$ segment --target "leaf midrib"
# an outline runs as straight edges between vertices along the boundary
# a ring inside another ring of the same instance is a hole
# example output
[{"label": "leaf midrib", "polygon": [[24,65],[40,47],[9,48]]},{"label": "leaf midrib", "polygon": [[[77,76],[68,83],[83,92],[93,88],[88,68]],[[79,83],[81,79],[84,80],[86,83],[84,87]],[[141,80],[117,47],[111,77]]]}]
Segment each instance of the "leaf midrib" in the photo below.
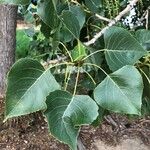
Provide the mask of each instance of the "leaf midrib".
[{"label": "leaf midrib", "polygon": [[[108,76],[118,89],[121,91],[122,95],[124,95],[127,99],[129,103],[133,106],[135,106],[133,104],[127,96],[120,88],[117,84],[110,76],[109,74]],[[127,102],[127,104],[128,104],[128,103]],[[130,105],[129,106],[130,108]]]},{"label": "leaf midrib", "polygon": [[132,51],[137,53],[138,51],[140,53],[145,51],[146,52],[145,50],[140,50],[142,51],[135,49],[137,50],[133,49],[135,50],[131,49],[133,50],[123,50],[125,49],[120,50],[116,49],[118,50],[114,49],[105,49],[105,52],[110,52],[108,51],[115,52],[115,51],[123,53],[127,51],[131,52]]}]

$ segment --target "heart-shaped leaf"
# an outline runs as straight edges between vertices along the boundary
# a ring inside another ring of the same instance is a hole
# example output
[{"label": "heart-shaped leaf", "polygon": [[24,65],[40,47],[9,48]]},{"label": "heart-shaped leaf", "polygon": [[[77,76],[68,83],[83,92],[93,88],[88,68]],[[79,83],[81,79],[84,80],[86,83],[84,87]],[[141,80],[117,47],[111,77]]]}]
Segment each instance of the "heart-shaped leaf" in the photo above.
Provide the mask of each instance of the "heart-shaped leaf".
[{"label": "heart-shaped leaf", "polygon": [[105,48],[106,49],[105,54],[106,59],[107,63],[112,71],[114,71],[121,68],[122,67],[126,65],[132,65],[136,63],[142,56],[146,54],[146,52],[137,40],[126,30],[122,28],[118,27],[110,27],[109,30],[108,28],[104,34]]},{"label": "heart-shaped leaf", "polygon": [[124,66],[124,67],[109,75],[95,88],[94,93],[94,97],[97,103],[102,107],[109,110],[116,112],[128,114],[136,114],[140,115],[141,111],[142,97],[143,87],[143,83],[142,78],[140,74],[136,68],[132,66]]},{"label": "heart-shaped leaf", "polygon": [[73,97],[69,92],[63,91],[58,90],[51,93],[50,94],[47,98],[46,102],[47,106],[47,109],[44,114],[46,115],[48,121],[50,133],[54,136],[59,140],[69,145],[71,149],[76,150],[77,148],[77,138],[79,130],[81,125],[88,124],[90,124],[97,118],[98,114],[98,107],[94,101],[89,96],[83,95],[77,95]]},{"label": "heart-shaped leaf", "polygon": [[6,96],[6,101],[5,116],[6,114],[5,120],[12,117],[29,114],[30,113],[45,109],[46,107],[45,100],[49,93],[60,88],[59,84],[56,81],[50,71],[51,70],[45,70],[41,64],[38,61],[30,59],[24,58],[15,63],[11,69],[8,75],[7,89]]},{"label": "heart-shaped leaf", "polygon": [[79,40],[77,46],[75,46],[75,48],[71,51],[71,55],[74,62],[76,61],[80,61],[81,60],[86,56],[87,56],[86,52],[86,48]]}]

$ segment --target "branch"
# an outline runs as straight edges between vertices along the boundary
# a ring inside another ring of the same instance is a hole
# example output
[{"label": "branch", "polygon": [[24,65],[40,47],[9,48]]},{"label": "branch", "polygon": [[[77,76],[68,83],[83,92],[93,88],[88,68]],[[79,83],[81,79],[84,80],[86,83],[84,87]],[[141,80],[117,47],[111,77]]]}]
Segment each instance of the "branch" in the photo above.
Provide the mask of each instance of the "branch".
[{"label": "branch", "polygon": [[150,7],[148,7],[148,10],[147,8],[145,17],[146,21],[146,29],[150,28],[149,27],[149,19]]},{"label": "branch", "polygon": [[139,0],[134,0],[130,1],[126,8],[121,12],[120,12],[118,16],[117,16],[104,28],[94,36],[94,38],[89,41],[84,43],[87,47],[88,46],[95,43],[95,41],[103,35],[108,28],[114,25],[119,21],[120,21],[121,18],[130,11],[133,7],[138,1]]},{"label": "branch", "polygon": [[112,20],[105,17],[98,15],[100,14],[95,14],[95,16],[101,20],[108,22],[111,22]]},{"label": "branch", "polygon": [[41,62],[41,64],[42,64],[44,68],[46,68],[50,65],[53,65],[64,61],[68,59],[67,58],[66,56],[61,56],[63,57],[58,57],[57,59],[45,61],[46,62]]}]

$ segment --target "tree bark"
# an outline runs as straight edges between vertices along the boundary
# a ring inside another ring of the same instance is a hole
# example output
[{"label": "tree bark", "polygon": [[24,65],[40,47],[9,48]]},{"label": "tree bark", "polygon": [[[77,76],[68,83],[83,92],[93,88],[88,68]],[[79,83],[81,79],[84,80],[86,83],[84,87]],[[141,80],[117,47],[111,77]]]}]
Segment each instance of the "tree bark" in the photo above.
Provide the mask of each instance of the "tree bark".
[{"label": "tree bark", "polygon": [[12,64],[13,64],[15,60],[15,56],[16,38],[16,29],[17,11],[17,6],[15,5],[11,5],[1,4],[0,7],[0,96],[4,95],[5,94],[6,82],[6,75],[8,72]]}]

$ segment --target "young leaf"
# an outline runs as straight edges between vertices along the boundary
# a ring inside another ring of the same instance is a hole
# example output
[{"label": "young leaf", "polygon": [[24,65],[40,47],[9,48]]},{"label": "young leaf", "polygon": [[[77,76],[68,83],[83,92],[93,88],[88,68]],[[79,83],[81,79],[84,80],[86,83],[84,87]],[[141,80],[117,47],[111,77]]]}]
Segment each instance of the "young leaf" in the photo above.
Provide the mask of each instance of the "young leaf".
[{"label": "young leaf", "polygon": [[50,71],[51,70],[45,70],[41,64],[38,61],[30,59],[24,58],[15,63],[11,69],[8,75],[7,89],[6,96],[5,121],[6,120],[12,117],[29,114],[46,108],[45,99],[46,101],[46,96],[51,92],[60,88],[59,84],[56,81]]},{"label": "young leaf", "polygon": [[72,50],[71,55],[73,59],[73,61],[79,61],[83,59],[81,58],[83,58],[87,55],[86,52],[86,47],[80,42],[78,42],[77,46]]},{"label": "young leaf", "polygon": [[76,150],[77,148],[77,139],[79,130],[81,125],[88,124],[90,124],[97,118],[98,114],[98,107],[94,101],[89,96],[83,95],[77,95],[73,97],[69,92],[63,91],[58,90],[51,93],[50,94],[47,98],[46,102],[47,106],[47,109],[44,114],[47,118],[49,127],[49,130],[53,136],[54,136],[59,140],[69,145],[71,149]]},{"label": "young leaf", "polygon": [[138,42],[129,32],[122,28],[118,27],[110,27],[109,30],[108,28],[104,34],[105,48],[106,49],[105,54],[106,59],[107,63],[112,71],[115,71],[126,65],[132,65],[136,63],[142,56],[146,54],[146,52],[143,48]]},{"label": "young leaf", "polygon": [[114,112],[129,114],[135,114],[140,115],[141,113],[141,106],[142,102],[141,97],[142,99],[143,85],[142,78],[140,74],[136,68],[132,66],[124,66],[124,67],[109,75],[95,88],[94,93],[94,97],[97,103],[102,107],[108,110],[110,110]]}]

